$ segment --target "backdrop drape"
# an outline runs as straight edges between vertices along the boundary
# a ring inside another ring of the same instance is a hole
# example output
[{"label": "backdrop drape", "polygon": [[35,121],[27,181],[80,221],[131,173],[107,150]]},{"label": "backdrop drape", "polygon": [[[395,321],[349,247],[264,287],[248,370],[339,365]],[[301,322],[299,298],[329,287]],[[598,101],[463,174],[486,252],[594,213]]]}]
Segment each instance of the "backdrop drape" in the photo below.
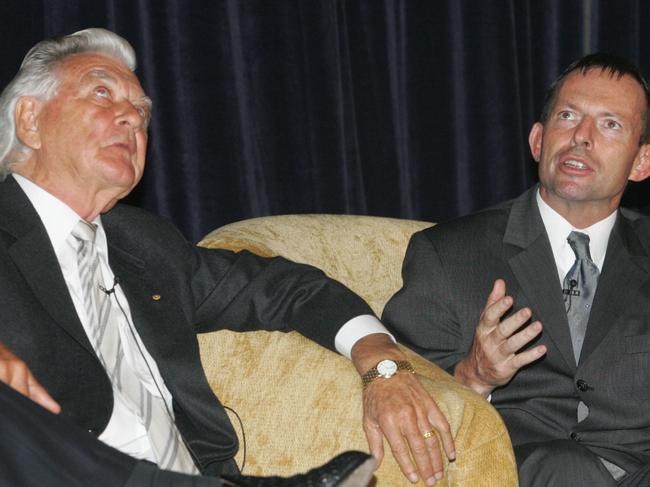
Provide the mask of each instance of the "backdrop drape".
[{"label": "backdrop drape", "polygon": [[[38,40],[92,26],[107,27],[129,39],[139,55],[138,75],[154,103],[147,171],[141,185],[128,200],[171,218],[192,241],[216,227],[246,217],[274,214],[312,212],[357,213],[441,221],[515,196],[535,181],[536,168],[527,150],[527,133],[539,110],[547,84],[572,60],[592,50],[613,50],[634,60],[650,73],[650,53],[645,25],[650,25],[650,3],[639,0],[434,0],[2,0],[0,7],[3,28],[0,32],[0,83],[3,87],[15,73],[26,50]],[[648,184],[634,188],[628,200],[637,207],[648,207]]]}]

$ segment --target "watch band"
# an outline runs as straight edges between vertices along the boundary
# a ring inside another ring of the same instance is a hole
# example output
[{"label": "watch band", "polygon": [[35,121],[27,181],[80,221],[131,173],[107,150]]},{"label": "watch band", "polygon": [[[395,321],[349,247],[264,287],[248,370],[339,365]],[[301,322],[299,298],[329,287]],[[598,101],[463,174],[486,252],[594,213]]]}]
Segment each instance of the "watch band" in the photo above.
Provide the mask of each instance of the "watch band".
[{"label": "watch band", "polygon": [[[362,378],[363,390],[378,377],[390,378],[398,372],[401,371],[407,371],[411,373],[416,373],[411,363],[406,360],[397,361],[389,360],[382,360],[370,370],[362,375],[361,380]],[[380,365],[385,363],[391,363],[395,365],[394,372],[387,374],[382,374],[379,369]]]}]

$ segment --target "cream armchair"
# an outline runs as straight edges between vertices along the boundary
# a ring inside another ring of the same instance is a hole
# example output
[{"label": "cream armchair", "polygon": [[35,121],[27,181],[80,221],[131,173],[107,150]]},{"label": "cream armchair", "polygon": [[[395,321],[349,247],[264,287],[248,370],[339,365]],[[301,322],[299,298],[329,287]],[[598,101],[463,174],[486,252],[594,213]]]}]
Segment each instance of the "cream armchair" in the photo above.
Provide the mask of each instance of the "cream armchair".
[{"label": "cream armchair", "polygon": [[[243,423],[246,447],[246,461],[244,473],[256,475],[289,475],[307,470],[326,461],[339,452],[352,449],[369,451],[362,427],[362,391],[359,377],[349,361],[293,333],[268,332],[236,333],[221,331],[200,336],[202,357],[208,378],[223,403],[238,412]],[[295,261],[312,264],[348,286],[364,298],[379,316],[388,298],[401,286],[401,266],[407,243],[412,233],[432,224],[423,222],[374,217],[330,215],[289,215],[251,219],[225,226],[208,234],[199,245],[212,248],[245,249],[264,256],[281,255]],[[504,487],[517,485],[516,466],[508,434],[497,412],[483,399],[468,389],[455,383],[449,374],[407,349],[408,355],[421,379],[448,418],[454,435],[458,460],[446,466],[444,480],[437,485],[471,487],[477,486]],[[376,474],[375,486],[390,487],[411,485],[402,475],[386,444],[386,455]],[[243,447],[236,459],[240,466],[243,459]],[[223,369],[237,371],[231,374],[217,373]],[[232,415],[233,425],[239,422]]]}]

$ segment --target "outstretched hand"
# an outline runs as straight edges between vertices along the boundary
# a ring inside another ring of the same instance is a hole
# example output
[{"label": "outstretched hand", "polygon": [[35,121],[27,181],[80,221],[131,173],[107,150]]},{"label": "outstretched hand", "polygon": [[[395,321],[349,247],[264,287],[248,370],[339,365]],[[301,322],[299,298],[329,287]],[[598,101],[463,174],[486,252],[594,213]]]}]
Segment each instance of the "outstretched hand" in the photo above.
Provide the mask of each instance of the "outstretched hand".
[{"label": "outstretched hand", "polygon": [[480,318],[469,354],[457,365],[454,374],[456,379],[486,397],[497,387],[505,384],[510,381],[520,368],[538,359],[546,353],[546,346],[540,345],[518,353],[522,348],[541,333],[542,325],[538,320],[520,329],[531,318],[531,309],[523,308],[502,320],[503,316],[513,305],[513,298],[506,295],[506,285],[502,279],[497,279],[489,296]]},{"label": "outstretched hand", "polygon": [[32,374],[26,363],[19,358],[12,352],[0,341],[0,381],[5,383],[20,393],[28,397],[43,407],[56,414],[60,412],[61,408],[59,404],[52,398],[46,390],[35,378]]},{"label": "outstretched hand", "polygon": [[[408,372],[400,371],[389,379],[379,378],[370,383],[364,392],[364,416],[363,425],[372,455],[381,463],[384,454],[383,439],[385,435],[396,460],[405,476],[412,482],[422,479],[428,485],[432,485],[443,476],[443,453],[452,462],[455,458],[455,448],[449,424],[435,402],[427,392],[415,375]],[[404,360],[405,356],[387,335],[378,334],[366,337],[358,342],[353,349],[352,358],[361,374],[370,369],[383,359]]]}]

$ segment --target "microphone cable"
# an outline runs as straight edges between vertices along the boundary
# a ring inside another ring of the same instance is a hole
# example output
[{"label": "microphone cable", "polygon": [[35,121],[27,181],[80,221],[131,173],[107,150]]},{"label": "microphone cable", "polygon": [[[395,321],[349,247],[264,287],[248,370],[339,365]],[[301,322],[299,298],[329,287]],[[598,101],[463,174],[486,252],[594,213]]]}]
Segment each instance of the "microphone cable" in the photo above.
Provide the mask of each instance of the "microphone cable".
[{"label": "microphone cable", "polygon": [[[109,300],[112,295],[127,324],[128,329],[144,362],[164,405],[165,411],[173,425],[175,426],[184,444],[193,457],[198,460],[198,456],[182,435],[180,434],[180,430],[176,424],[174,416],[171,411],[160,386],[158,383],[150,365],[142,349],[133,325],[118,298],[115,291],[116,286],[120,284],[120,280],[118,276],[114,276],[113,286],[109,289],[104,288],[100,283],[99,286],[100,290],[108,296]],[[233,413],[238,420],[242,436],[242,465],[237,467],[242,473],[246,465],[247,449],[246,437],[243,422],[239,414],[231,407],[221,404],[225,409]],[[233,456],[233,462],[236,462]]]}]

